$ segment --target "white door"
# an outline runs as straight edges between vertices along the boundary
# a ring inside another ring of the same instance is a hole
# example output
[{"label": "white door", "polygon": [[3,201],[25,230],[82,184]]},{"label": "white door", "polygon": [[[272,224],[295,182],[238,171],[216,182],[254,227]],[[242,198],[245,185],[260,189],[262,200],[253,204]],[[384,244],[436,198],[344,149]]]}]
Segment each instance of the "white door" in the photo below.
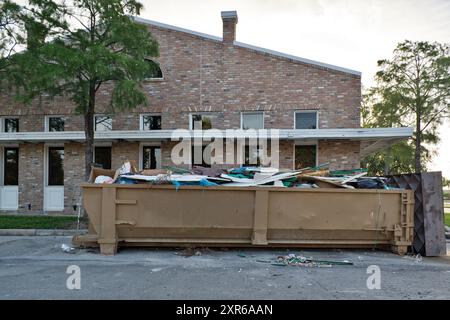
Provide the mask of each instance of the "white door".
[{"label": "white door", "polygon": [[18,147],[5,146],[5,147],[0,148],[0,210],[18,210],[18,185],[19,151]]},{"label": "white door", "polygon": [[50,146],[46,148],[45,178],[44,197],[44,211],[64,211],[64,147],[50,147]]},{"label": "white door", "polygon": [[18,210],[18,186],[0,186],[0,210]]}]

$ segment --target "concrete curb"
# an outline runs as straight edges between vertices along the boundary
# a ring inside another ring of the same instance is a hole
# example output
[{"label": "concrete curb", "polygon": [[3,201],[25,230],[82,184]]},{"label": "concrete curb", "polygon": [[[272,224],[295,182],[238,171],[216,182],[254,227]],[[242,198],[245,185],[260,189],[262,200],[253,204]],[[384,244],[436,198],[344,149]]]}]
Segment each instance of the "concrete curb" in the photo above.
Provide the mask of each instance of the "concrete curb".
[{"label": "concrete curb", "polygon": [[70,229],[72,230],[44,229],[0,229],[0,236],[72,236],[82,234],[86,234],[88,230],[84,229],[76,230]]}]

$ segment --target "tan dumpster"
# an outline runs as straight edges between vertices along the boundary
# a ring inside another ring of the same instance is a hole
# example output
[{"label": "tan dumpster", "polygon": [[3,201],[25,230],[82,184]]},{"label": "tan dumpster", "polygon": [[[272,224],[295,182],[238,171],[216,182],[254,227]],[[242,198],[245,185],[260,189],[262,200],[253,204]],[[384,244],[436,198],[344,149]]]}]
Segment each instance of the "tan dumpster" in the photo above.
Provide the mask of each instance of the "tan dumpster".
[{"label": "tan dumpster", "polygon": [[91,222],[90,234],[73,239],[76,244],[96,243],[100,245],[101,254],[115,254],[118,245],[145,245],[149,246],[166,245],[235,246],[282,246],[336,248],[357,247],[374,248],[385,247],[403,255],[412,242],[413,232],[413,193],[409,190],[388,190],[310,189],[267,187],[214,187],[184,186],[177,190],[171,185],[154,185],[146,184],[128,185],[82,184],[84,205]]}]

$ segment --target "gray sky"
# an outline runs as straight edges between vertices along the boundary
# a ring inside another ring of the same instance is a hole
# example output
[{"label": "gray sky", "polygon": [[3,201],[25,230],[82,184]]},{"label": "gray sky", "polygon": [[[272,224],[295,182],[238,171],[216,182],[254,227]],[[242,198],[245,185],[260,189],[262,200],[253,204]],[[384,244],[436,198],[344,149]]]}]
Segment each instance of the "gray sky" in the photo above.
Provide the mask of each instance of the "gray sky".
[{"label": "gray sky", "polygon": [[[141,17],[218,36],[222,36],[222,23],[219,11],[228,10],[237,10],[239,21],[237,27],[237,40],[243,42],[311,59],[357,70],[363,73],[362,81],[364,86],[370,86],[376,70],[376,61],[383,58],[390,58],[396,44],[406,39],[450,42],[450,0],[231,0],[140,0],[145,5]],[[436,149],[438,153],[429,169],[443,171],[445,176],[450,177],[450,121],[441,128],[441,142]]]}]

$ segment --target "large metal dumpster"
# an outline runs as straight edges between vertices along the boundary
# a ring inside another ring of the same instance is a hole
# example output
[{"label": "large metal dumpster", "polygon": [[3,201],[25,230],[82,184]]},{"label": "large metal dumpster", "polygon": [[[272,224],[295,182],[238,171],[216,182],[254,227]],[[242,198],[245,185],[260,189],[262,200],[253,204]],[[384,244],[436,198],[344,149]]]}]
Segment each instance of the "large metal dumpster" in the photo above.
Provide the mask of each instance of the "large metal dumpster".
[{"label": "large metal dumpster", "polygon": [[413,192],[409,190],[311,189],[268,187],[214,187],[184,186],[177,190],[172,185],[156,185],[144,184],[130,185],[82,184],[84,206],[91,222],[90,235],[73,238],[76,244],[98,243],[102,254],[115,254],[118,245],[145,245],[149,246],[166,245],[239,246],[282,246],[336,248],[358,247],[373,248],[385,247],[403,255],[412,243],[413,229]]}]

